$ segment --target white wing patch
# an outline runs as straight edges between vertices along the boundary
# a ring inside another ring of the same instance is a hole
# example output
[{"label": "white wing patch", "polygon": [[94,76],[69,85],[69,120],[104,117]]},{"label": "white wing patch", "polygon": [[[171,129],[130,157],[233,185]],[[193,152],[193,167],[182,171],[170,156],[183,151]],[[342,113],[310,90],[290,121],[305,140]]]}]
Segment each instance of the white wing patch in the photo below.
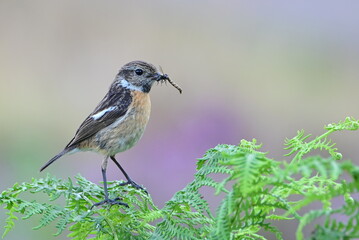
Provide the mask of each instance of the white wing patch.
[{"label": "white wing patch", "polygon": [[110,107],[105,109],[93,115],[92,116],[93,119],[96,120],[97,120],[103,116],[108,112],[112,111],[117,108],[116,106],[112,106]]}]

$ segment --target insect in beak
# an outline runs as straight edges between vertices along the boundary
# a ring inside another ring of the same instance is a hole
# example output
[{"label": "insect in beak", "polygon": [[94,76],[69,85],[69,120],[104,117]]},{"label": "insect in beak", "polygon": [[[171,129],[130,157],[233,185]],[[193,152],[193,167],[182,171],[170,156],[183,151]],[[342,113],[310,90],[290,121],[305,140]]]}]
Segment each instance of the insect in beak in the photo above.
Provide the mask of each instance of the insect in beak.
[{"label": "insect in beak", "polygon": [[160,76],[161,76],[159,80],[157,81],[167,82],[167,81],[180,92],[181,95],[182,91],[181,87],[172,81],[167,74],[164,74],[161,66],[159,66],[160,74],[161,72]]}]

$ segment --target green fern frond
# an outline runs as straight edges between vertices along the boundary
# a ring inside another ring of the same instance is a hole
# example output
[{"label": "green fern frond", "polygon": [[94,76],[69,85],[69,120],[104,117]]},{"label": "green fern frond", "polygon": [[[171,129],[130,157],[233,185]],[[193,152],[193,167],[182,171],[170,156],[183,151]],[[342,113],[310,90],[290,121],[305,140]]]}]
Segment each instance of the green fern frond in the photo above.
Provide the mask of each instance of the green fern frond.
[{"label": "green fern frond", "polygon": [[[42,215],[39,225],[33,228],[37,229],[41,228],[58,219],[56,226],[58,228],[57,235],[61,233],[69,224],[76,223],[70,229],[74,229],[81,232],[78,236],[86,237],[101,228],[104,232],[102,237],[107,236],[113,236],[124,232],[128,232],[135,235],[140,234],[149,237],[154,227],[148,223],[143,221],[144,217],[139,215],[139,212],[151,214],[154,211],[158,211],[152,201],[146,194],[128,186],[123,187],[119,186],[119,182],[109,182],[109,191],[111,196],[117,196],[122,195],[124,200],[132,206],[128,209],[124,209],[124,213],[119,212],[116,206],[109,209],[95,209],[90,212],[89,208],[93,203],[103,199],[103,190],[93,183],[79,176],[77,178],[79,184],[75,185],[70,181],[63,181],[52,177],[48,176],[43,179],[34,179],[29,183],[17,184],[13,187],[3,192],[1,196],[1,203],[5,204],[12,214],[17,212],[23,214],[23,219],[27,219],[34,215]],[[14,196],[20,195],[21,191],[27,191],[35,193],[39,192],[43,192],[48,195],[50,199],[59,198],[59,196],[66,197],[66,206],[62,207],[43,203],[26,201]],[[7,222],[5,235],[13,226],[13,217]],[[80,231],[77,226],[84,227],[84,223],[87,228]],[[141,228],[137,227],[141,225]]]},{"label": "green fern frond", "polygon": [[21,219],[27,219],[33,216],[33,215],[42,214],[47,208],[45,204],[41,204],[36,202],[32,202],[30,205],[29,203],[25,209],[24,215],[26,215]]},{"label": "green fern frond", "polygon": [[304,214],[300,220],[296,233],[296,239],[298,240],[302,240],[304,239],[303,230],[305,226],[311,223],[316,219],[318,218],[329,214],[329,211],[327,210],[313,210],[309,212],[305,214]]},{"label": "green fern frond", "polygon": [[40,224],[32,229],[36,230],[39,229],[49,224],[55,220],[57,218],[63,214],[63,211],[58,207],[53,206],[49,205],[51,206],[46,206],[46,207],[43,212],[43,215],[40,221]]},{"label": "green fern frond", "polygon": [[60,219],[59,220],[56,225],[57,231],[54,235],[54,236],[58,236],[59,235],[66,229],[68,225],[71,221],[71,217],[69,212],[63,211],[63,215],[64,214],[62,218]]},{"label": "green fern frond", "polygon": [[223,200],[219,207],[217,211],[217,215],[215,224],[215,228],[213,230],[211,237],[213,239],[228,239],[231,234],[232,229],[231,226],[231,220],[229,216],[232,214],[233,208],[233,194],[229,193]]},{"label": "green fern frond", "polygon": [[[242,139],[238,147],[242,151],[248,153],[255,153],[266,154],[259,151],[257,150],[261,149],[262,145],[263,144],[257,144],[257,140],[256,139],[252,139],[252,141],[248,141],[244,139]],[[231,154],[231,152],[227,150],[224,150],[229,154]]]},{"label": "green fern frond", "polygon": [[293,163],[303,158],[302,157],[312,151],[317,149],[321,150],[325,150],[335,159],[339,160],[342,158],[342,154],[336,151],[339,150],[333,146],[336,146],[330,139],[326,139],[328,135],[335,131],[346,130],[355,130],[358,123],[356,120],[347,118],[346,121],[335,124],[330,124],[324,128],[328,131],[320,136],[315,137],[312,141],[306,142],[306,140],[312,135],[305,135],[304,130],[298,131],[296,136],[291,139],[286,139],[285,144],[285,150],[290,150],[290,152],[284,156],[289,156],[295,153],[297,153],[293,160]]},{"label": "green fern frond", "polygon": [[71,233],[68,234],[68,237],[71,237],[72,240],[80,240],[87,239],[88,236],[92,234],[96,234],[96,229],[93,228],[94,223],[90,221],[80,221],[73,224],[73,225],[69,227],[69,229]]},{"label": "green fern frond", "polygon": [[325,158],[318,156],[311,156],[302,160],[292,169],[295,170],[291,173],[293,174],[298,173],[305,177],[309,178],[310,176],[317,175],[321,176],[325,178],[330,178],[334,180],[338,179],[338,177],[342,174],[342,170],[340,166],[340,163],[331,158]]},{"label": "green fern frond", "polygon": [[342,131],[344,130],[355,131],[359,129],[359,121],[352,117],[348,117],[343,121],[339,121],[338,123],[334,123],[326,125],[324,128],[329,131]]},{"label": "green fern frond", "polygon": [[230,155],[223,154],[228,158],[220,163],[229,166],[231,166],[233,170],[233,175],[232,173],[228,180],[236,180],[240,187],[238,188],[243,196],[245,196],[252,191],[256,191],[256,184],[255,183],[259,180],[261,175],[267,174],[271,172],[276,163],[265,157],[264,153],[252,153],[238,152],[238,153]]},{"label": "green fern frond", "polygon": [[[325,134],[314,137],[300,130],[294,138],[286,140],[287,161],[278,161],[267,157],[267,153],[261,152],[261,145],[255,139],[251,141],[241,140],[239,145],[219,145],[207,151],[197,162],[197,171],[192,182],[178,192],[160,209],[153,203],[151,196],[130,186],[121,186],[119,181],[108,182],[109,198],[120,198],[130,207],[106,206],[90,209],[93,204],[102,200],[104,196],[102,187],[76,175],[75,179],[62,180],[49,175],[44,178],[34,179],[26,183],[16,184],[0,194],[0,204],[7,210],[3,238],[12,230],[19,214],[24,220],[36,215],[41,215],[39,224],[33,229],[40,229],[54,222],[57,229],[55,235],[59,235],[67,228],[70,232],[67,237],[75,240],[92,239],[100,240],[139,239],[165,240],[169,239],[180,240],[196,239],[213,240],[266,239],[262,232],[271,232],[279,239],[283,239],[282,232],[274,225],[273,220],[279,222],[295,220],[299,222],[296,233],[297,240],[306,238],[303,233],[304,228],[312,228],[310,239],[355,239],[359,237],[359,202],[356,198],[359,191],[359,166],[350,161],[341,161],[342,156],[328,136],[335,131],[359,130],[359,121],[351,117],[342,122],[327,125]],[[204,187],[212,187],[216,193],[224,196],[214,212],[200,190]],[[25,199],[21,194],[26,192],[34,194],[41,193],[47,195],[50,203]],[[329,157],[307,155],[314,150],[324,151]],[[333,199],[340,199],[344,204],[334,209]],[[324,223],[313,227],[313,220],[323,219]],[[322,204],[316,209],[305,209],[315,203]],[[57,199],[63,206],[54,204]]]},{"label": "green fern frond", "polygon": [[14,214],[16,212],[15,208],[12,208],[6,213],[8,216],[5,221],[5,224],[4,228],[5,228],[3,235],[2,236],[3,239],[15,226],[15,220],[18,220],[18,216],[17,218]]},{"label": "green fern frond", "polygon": [[288,150],[292,150],[287,154],[284,156],[289,156],[296,152],[303,151],[303,152],[308,151],[308,147],[304,141],[311,136],[311,134],[305,135],[305,134],[304,130],[299,130],[301,131],[298,131],[296,136],[290,139],[287,138],[284,145],[287,146],[283,149]]},{"label": "green fern frond", "polygon": [[[304,226],[309,224],[315,219],[323,216],[326,218],[324,225],[317,225],[310,239],[357,239],[359,235],[359,228],[358,224],[359,218],[359,206],[357,201],[355,201],[350,204],[346,204],[339,209],[323,211],[318,210],[316,211],[311,211],[311,214],[308,214],[308,217],[303,219],[298,229],[297,233],[303,240],[303,235],[301,232]],[[349,217],[346,223],[342,222],[344,220],[339,220],[334,216],[341,213]]]}]

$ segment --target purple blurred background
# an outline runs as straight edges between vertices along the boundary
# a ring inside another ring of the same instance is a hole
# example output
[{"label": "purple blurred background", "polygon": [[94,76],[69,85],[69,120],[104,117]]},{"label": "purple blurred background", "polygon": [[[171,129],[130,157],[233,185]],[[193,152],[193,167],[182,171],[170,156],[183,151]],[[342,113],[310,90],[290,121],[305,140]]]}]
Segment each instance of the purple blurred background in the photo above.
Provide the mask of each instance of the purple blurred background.
[{"label": "purple blurred background", "polygon": [[[291,137],[302,128],[313,134],[320,134],[325,124],[342,120],[347,116],[358,117],[359,59],[359,2],[354,1],[260,1],[70,1],[0,1],[0,156],[1,166],[0,173],[1,191],[15,183],[45,176],[39,169],[46,161],[61,150],[73,136],[76,129],[106,93],[119,68],[131,60],[144,60],[161,66],[183,90],[182,96],[170,85],[155,86],[151,92],[152,115],[144,137],[134,148],[117,156],[132,178],[145,185],[156,203],[161,207],[176,192],[192,181],[196,160],[208,149],[220,143],[236,144],[242,139],[257,138],[270,157],[283,159],[283,142],[286,137]],[[60,159],[45,171],[62,178],[72,177],[78,173],[95,182],[101,181],[100,167],[102,156],[91,153],[81,153]],[[6,239],[48,239],[55,230],[50,227],[40,231],[30,230],[38,222],[34,221],[21,221]],[[359,153],[358,143],[359,133],[337,133],[333,137],[344,157],[354,159]],[[124,178],[114,165],[109,164],[109,180]],[[293,225],[280,228],[290,238],[294,231]],[[6,216],[0,211],[0,225]],[[217,201],[209,199],[215,205]]]}]

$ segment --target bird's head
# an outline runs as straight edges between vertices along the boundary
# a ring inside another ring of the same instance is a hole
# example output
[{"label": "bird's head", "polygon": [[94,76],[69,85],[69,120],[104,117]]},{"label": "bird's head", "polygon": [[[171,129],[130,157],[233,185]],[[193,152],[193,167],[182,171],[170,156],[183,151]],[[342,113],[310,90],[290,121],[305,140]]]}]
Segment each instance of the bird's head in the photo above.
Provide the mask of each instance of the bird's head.
[{"label": "bird's head", "polygon": [[126,87],[132,90],[137,90],[148,93],[150,91],[153,84],[155,82],[168,80],[169,78],[167,74],[160,73],[156,68],[156,67],[151,64],[147,63],[143,61],[133,61],[124,65],[120,70],[116,78],[116,83],[122,85],[120,86]]}]

